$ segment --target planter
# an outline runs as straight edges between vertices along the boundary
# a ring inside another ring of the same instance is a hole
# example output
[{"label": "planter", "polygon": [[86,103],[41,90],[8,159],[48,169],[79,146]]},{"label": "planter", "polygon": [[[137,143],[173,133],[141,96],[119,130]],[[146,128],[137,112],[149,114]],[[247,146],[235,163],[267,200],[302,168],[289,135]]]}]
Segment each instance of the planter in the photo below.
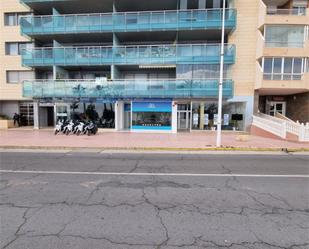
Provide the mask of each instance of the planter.
[{"label": "planter", "polygon": [[5,129],[14,128],[14,121],[12,120],[0,120],[0,129]]}]

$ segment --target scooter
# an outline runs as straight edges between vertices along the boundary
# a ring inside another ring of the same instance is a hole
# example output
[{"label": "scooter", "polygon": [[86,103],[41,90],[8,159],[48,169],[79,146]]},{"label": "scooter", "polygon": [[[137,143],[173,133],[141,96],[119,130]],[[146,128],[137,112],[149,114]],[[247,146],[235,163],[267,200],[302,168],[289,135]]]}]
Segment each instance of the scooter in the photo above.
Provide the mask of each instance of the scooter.
[{"label": "scooter", "polygon": [[64,120],[58,120],[58,121],[55,127],[54,131],[54,135],[56,135],[60,132],[63,131],[64,125]]},{"label": "scooter", "polygon": [[64,127],[63,133],[67,135],[69,135],[73,130],[74,124],[73,120],[70,120],[68,124]]},{"label": "scooter", "polygon": [[84,132],[85,135],[86,133],[89,137],[91,134],[95,135],[97,133],[98,129],[96,124],[93,123],[95,122],[90,121],[86,126]]},{"label": "scooter", "polygon": [[73,133],[79,136],[79,135],[83,133],[85,127],[85,123],[81,122],[79,122],[75,127]]}]

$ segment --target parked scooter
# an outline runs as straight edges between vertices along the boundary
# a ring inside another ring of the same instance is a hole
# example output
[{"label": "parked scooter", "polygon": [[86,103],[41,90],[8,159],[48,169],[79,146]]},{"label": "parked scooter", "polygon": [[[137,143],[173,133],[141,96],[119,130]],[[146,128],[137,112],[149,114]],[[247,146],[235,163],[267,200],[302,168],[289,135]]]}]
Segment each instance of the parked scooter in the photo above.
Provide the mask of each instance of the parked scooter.
[{"label": "parked scooter", "polygon": [[97,133],[98,129],[97,125],[92,121],[90,121],[86,123],[82,121],[78,121],[70,120],[65,122],[64,120],[58,120],[54,132],[55,135],[61,132],[64,134],[69,135],[70,133],[78,135],[85,134],[89,135],[94,135]]},{"label": "parked scooter", "polygon": [[87,136],[94,135],[97,133],[98,129],[97,125],[92,121],[88,121],[90,122],[85,126],[84,134],[85,134],[89,135]]},{"label": "parked scooter", "polygon": [[64,127],[63,133],[67,135],[69,135],[73,130],[75,123],[74,124],[73,120],[70,120],[68,124]]},{"label": "parked scooter", "polygon": [[84,132],[85,124],[84,122],[79,122],[75,127],[73,133],[77,135],[79,135],[83,133]]},{"label": "parked scooter", "polygon": [[58,121],[54,130],[54,135],[57,135],[58,133],[63,131],[64,127],[64,120],[58,120]]}]

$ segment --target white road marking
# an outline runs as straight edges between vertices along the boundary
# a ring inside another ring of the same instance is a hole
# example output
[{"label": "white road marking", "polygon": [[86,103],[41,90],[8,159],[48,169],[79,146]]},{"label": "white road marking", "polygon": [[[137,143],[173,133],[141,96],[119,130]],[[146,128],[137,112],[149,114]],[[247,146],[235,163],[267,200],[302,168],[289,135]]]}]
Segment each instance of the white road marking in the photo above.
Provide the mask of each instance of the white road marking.
[{"label": "white road marking", "polygon": [[4,173],[25,174],[52,174],[75,175],[94,175],[117,176],[180,176],[201,177],[205,177],[209,176],[214,177],[233,177],[231,176],[240,177],[258,177],[279,178],[309,178],[309,175],[285,175],[283,174],[279,175],[271,174],[265,175],[267,174],[225,174],[197,173],[144,173],[140,173],[112,172],[95,172],[61,171],[37,171],[17,170],[0,170],[0,173]]}]

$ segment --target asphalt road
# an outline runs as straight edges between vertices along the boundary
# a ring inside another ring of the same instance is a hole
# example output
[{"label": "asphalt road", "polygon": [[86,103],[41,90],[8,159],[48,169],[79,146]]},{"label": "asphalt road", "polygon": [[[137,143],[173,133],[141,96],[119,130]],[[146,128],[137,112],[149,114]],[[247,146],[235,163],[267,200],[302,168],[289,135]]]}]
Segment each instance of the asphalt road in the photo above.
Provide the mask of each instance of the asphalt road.
[{"label": "asphalt road", "polygon": [[174,249],[178,248],[191,249],[206,248],[217,249],[267,249],[309,249],[309,157],[298,155],[202,155],[77,153],[38,153],[0,152],[1,169],[0,190],[1,237],[0,248],[15,249],[159,249]]}]

